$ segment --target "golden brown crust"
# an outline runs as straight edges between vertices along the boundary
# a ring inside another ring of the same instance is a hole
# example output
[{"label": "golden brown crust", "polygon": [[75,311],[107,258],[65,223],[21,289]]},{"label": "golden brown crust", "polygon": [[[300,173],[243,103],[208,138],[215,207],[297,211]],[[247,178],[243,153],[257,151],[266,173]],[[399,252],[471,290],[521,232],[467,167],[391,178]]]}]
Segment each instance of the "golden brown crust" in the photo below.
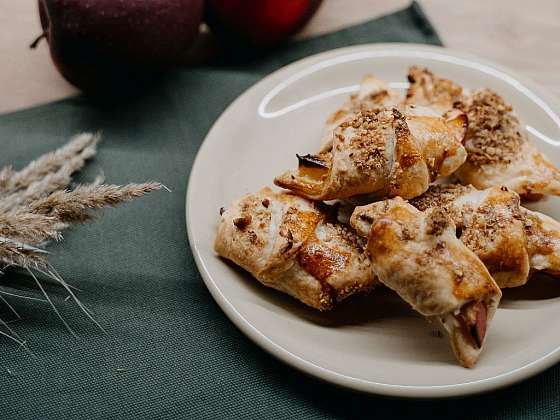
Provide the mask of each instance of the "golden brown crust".
[{"label": "golden brown crust", "polygon": [[430,208],[437,207],[443,207],[448,210],[447,206],[455,201],[459,197],[463,196],[464,194],[477,190],[471,186],[465,186],[458,184],[435,184],[430,186],[428,190],[423,194],[410,200],[410,203],[415,207],[421,211],[424,211]]},{"label": "golden brown crust", "polygon": [[560,223],[557,221],[541,213],[523,208],[521,208],[527,240],[527,248],[530,256],[531,268],[535,271],[542,271],[555,276],[560,276]]},{"label": "golden brown crust", "polygon": [[352,197],[367,194],[374,194],[385,197],[400,196],[407,198],[415,197],[426,190],[431,180],[451,173],[463,163],[466,158],[466,154],[460,142],[461,135],[454,119],[447,121],[435,114],[416,109],[404,114],[394,107],[393,109],[378,109],[358,112],[340,124],[334,131],[333,140],[328,149],[324,148],[318,155],[311,155],[313,159],[325,164],[319,168],[312,168],[312,173],[306,163],[301,160],[298,170],[290,170],[274,179],[275,184],[313,200],[328,200]]},{"label": "golden brown crust", "polygon": [[485,192],[485,197],[468,220],[468,224],[463,228],[461,240],[470,249],[482,260],[500,287],[514,287],[522,285],[527,282],[530,270],[529,256],[527,248],[527,243],[520,211],[520,200],[517,194],[501,187],[495,187]]},{"label": "golden brown crust", "polygon": [[331,149],[325,153],[330,157],[327,159],[329,167],[320,180],[309,178],[299,167],[297,171],[289,171],[278,177],[274,181],[276,185],[286,188],[306,197],[317,200],[328,200],[348,197],[361,194],[365,194],[385,188],[390,174],[392,164],[389,160],[386,137],[394,136],[391,129],[393,118],[390,112],[365,111],[357,113],[353,118],[341,123],[334,133],[334,139]]},{"label": "golden brown crust", "polygon": [[[414,295],[423,294],[419,299],[406,299],[417,310],[425,316],[435,316],[451,311],[467,301],[477,299],[494,289],[495,284],[480,260],[455,237],[455,225],[443,209],[434,208],[422,213],[398,197],[397,198],[356,208],[351,219],[351,224],[362,232],[356,219],[368,214],[372,221],[368,239],[368,247],[372,261],[372,265],[378,274],[385,273],[380,278],[385,284],[395,282],[402,293]],[[411,286],[408,282],[418,282],[416,287]]]},{"label": "golden brown crust", "polygon": [[389,188],[387,196],[392,197],[399,195],[406,198],[414,197],[420,194],[427,189],[430,179],[430,172],[427,163],[424,158],[421,148],[416,139],[412,136],[405,118],[397,109],[393,109],[393,127],[396,141],[394,151],[393,175],[389,183]]},{"label": "golden brown crust", "polygon": [[439,111],[422,107],[398,105],[399,97],[386,83],[368,74],[363,80],[358,91],[344,105],[329,117],[322,147],[316,155],[305,155],[313,161],[321,162],[321,165],[308,165],[298,154],[299,164],[298,170],[288,171],[274,179],[275,184],[308,198],[316,200],[327,200],[366,195],[381,197],[401,196],[407,198],[421,194],[433,180],[449,175],[462,165],[466,158],[466,152],[461,143],[466,133],[466,116],[458,110]]},{"label": "golden brown crust", "polygon": [[552,219],[539,213],[530,211],[520,206],[520,196],[506,187],[495,187],[484,190],[477,190],[471,186],[447,185],[433,186],[423,195],[410,202],[421,211],[434,207],[441,207],[452,217],[461,232],[460,238],[485,264],[500,287],[515,287],[525,284],[533,271],[544,271],[554,274],[560,274],[560,224]]},{"label": "golden brown crust", "polygon": [[399,95],[389,87],[387,83],[377,78],[373,75],[369,74],[364,77],[361,82],[359,91],[351,95],[349,99],[340,108],[330,115],[326,122],[327,124],[324,137],[324,143],[330,143],[332,136],[332,131],[341,123],[357,112],[386,107],[392,107],[397,105],[400,100]]},{"label": "golden brown crust", "polygon": [[468,156],[467,160],[455,174],[464,185],[472,184],[479,189],[483,189],[498,185],[505,185],[525,198],[534,199],[545,194],[560,195],[560,171],[545,158],[529,141],[517,117],[508,103],[496,93],[488,89],[479,89],[470,94],[463,92],[460,86],[450,81],[436,76],[428,70],[412,67],[409,73],[410,86],[407,95],[406,103],[411,104],[428,105],[436,109],[444,110],[453,107],[462,111],[467,115],[468,127],[464,141]]},{"label": "golden brown crust", "polygon": [[408,78],[410,85],[407,91],[405,103],[429,106],[435,106],[443,110],[447,110],[453,108],[454,103],[462,99],[462,87],[451,81],[437,76],[427,69],[414,66],[409,69]]},{"label": "golden brown crust", "polygon": [[291,194],[274,192],[267,187],[255,194],[249,194],[237,200],[226,210],[222,212],[215,242],[215,251],[221,256],[231,260],[248,271],[263,284],[289,294],[310,306],[322,310],[330,309],[337,302],[355,293],[370,291],[377,282],[371,271],[363,241],[348,228],[331,219],[328,209]]},{"label": "golden brown crust", "polygon": [[467,162],[475,166],[480,166],[490,164],[509,164],[516,160],[520,151],[527,140],[522,134],[519,120],[513,113],[512,107],[508,104],[498,95],[489,89],[482,89],[476,91],[466,99],[457,102],[456,106],[464,111],[468,115],[467,145],[468,155]]},{"label": "golden brown crust", "polygon": [[351,218],[351,223],[361,235],[365,233],[369,224],[368,247],[373,269],[380,281],[395,291],[418,312],[427,317],[439,319],[449,331],[451,343],[459,361],[463,366],[472,367],[480,354],[481,346],[473,345],[472,337],[465,337],[459,322],[454,317],[464,306],[473,302],[483,302],[488,311],[484,325],[489,323],[495,311],[501,296],[501,292],[484,265],[477,256],[455,237],[455,225],[444,209],[434,207],[422,213],[400,198],[396,198],[356,208]]},{"label": "golden brown crust", "polygon": [[430,173],[430,180],[434,181],[441,177],[450,175],[466,160],[466,150],[462,147],[457,147],[463,140],[467,129],[466,116],[458,110],[446,112],[440,118],[431,108],[419,107],[410,104],[402,110],[406,116],[406,122],[412,135],[419,144]]}]

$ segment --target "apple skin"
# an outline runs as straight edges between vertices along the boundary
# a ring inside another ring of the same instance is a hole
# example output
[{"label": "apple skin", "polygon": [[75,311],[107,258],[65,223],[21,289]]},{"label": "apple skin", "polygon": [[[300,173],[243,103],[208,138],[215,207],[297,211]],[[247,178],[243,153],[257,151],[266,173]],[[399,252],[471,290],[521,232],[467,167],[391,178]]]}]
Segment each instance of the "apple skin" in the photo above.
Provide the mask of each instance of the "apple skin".
[{"label": "apple skin", "polygon": [[214,33],[220,37],[225,43],[240,43],[255,47],[263,48],[277,44],[291,36],[303,27],[313,15],[320,5],[322,0],[206,0],[205,20]]},{"label": "apple skin", "polygon": [[38,0],[41,24],[48,42],[52,59],[59,71],[68,81],[87,93],[95,94],[116,91],[128,88],[133,89],[166,66],[180,61],[181,56],[190,48],[198,34],[204,7],[204,0]]}]

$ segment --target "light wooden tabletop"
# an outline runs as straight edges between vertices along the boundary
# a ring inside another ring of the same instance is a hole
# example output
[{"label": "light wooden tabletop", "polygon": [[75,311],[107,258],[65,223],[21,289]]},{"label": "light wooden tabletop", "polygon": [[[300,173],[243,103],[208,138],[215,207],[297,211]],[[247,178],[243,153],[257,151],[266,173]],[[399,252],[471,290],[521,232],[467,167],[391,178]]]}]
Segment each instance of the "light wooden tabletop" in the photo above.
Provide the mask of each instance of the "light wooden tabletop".
[{"label": "light wooden tabletop", "polygon": [[[560,94],[560,4],[559,0],[541,0],[537,2],[518,0],[472,0],[460,2],[445,0],[419,0],[421,5],[439,33],[445,45],[476,54],[509,67],[533,79],[554,93]],[[38,17],[36,0],[3,0],[0,15],[0,56],[2,60],[0,67],[0,112],[12,111],[66,97],[77,92],[57,72],[50,60],[47,43],[42,43],[36,51],[28,48],[30,42],[41,32]],[[409,0],[325,0],[315,17],[299,36],[309,36],[334,30],[391,12],[407,5]]]}]

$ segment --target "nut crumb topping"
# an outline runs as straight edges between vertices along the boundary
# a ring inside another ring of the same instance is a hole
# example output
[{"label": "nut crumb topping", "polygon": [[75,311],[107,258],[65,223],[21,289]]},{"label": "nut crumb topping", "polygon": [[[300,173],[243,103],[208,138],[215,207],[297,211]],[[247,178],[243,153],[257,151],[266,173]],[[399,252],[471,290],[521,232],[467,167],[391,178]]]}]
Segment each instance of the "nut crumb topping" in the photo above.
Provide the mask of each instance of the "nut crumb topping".
[{"label": "nut crumb topping", "polygon": [[450,221],[446,214],[445,210],[439,208],[435,208],[432,212],[427,219],[427,225],[426,234],[431,235],[438,236],[442,235],[445,230],[449,225]]},{"label": "nut crumb topping", "polygon": [[249,226],[252,220],[252,219],[251,215],[245,215],[247,216],[240,217],[233,219],[233,223],[238,229],[243,230],[248,226]]},{"label": "nut crumb topping", "polygon": [[[388,163],[385,154],[386,130],[391,127],[392,119],[392,115],[385,109],[370,109],[370,110],[358,112],[352,118],[339,125],[339,131],[351,130],[349,134],[349,152],[348,156],[352,159],[353,164],[362,172],[382,173],[388,170]],[[344,140],[345,137],[338,132],[336,137]]]},{"label": "nut crumb topping", "polygon": [[340,239],[341,239],[351,248],[357,250],[361,254],[365,253],[367,242],[366,238],[363,238],[356,233],[350,226],[339,223],[333,223],[327,222],[326,225],[335,231]]},{"label": "nut crumb topping", "polygon": [[430,208],[437,207],[445,207],[459,197],[473,190],[473,186],[465,186],[457,184],[436,184],[429,187],[428,191],[421,195],[408,201],[420,211],[424,211]]},{"label": "nut crumb topping", "polygon": [[489,164],[509,164],[517,157],[527,139],[521,134],[521,129],[519,121],[512,111],[512,107],[494,92],[488,89],[477,90],[469,99],[456,103],[457,107],[466,113],[469,121],[465,144],[468,154],[468,162],[477,166]]}]

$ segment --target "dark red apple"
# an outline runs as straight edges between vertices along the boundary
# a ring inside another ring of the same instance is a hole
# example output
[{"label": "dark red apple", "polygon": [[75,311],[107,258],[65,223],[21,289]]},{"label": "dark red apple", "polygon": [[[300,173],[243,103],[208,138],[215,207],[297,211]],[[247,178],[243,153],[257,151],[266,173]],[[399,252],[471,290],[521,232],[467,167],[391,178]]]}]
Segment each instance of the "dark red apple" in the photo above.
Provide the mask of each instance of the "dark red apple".
[{"label": "dark red apple", "polygon": [[261,47],[269,46],[280,42],[286,39],[303,27],[319,7],[321,0],[206,0],[205,18],[212,31],[227,42],[237,39],[254,46]]},{"label": "dark red apple", "polygon": [[198,34],[203,12],[203,0],[39,0],[39,12],[44,33],[49,44],[52,59],[59,70],[68,81],[87,92],[92,93],[117,89],[143,79],[147,75],[171,63],[178,62],[192,44]]}]

